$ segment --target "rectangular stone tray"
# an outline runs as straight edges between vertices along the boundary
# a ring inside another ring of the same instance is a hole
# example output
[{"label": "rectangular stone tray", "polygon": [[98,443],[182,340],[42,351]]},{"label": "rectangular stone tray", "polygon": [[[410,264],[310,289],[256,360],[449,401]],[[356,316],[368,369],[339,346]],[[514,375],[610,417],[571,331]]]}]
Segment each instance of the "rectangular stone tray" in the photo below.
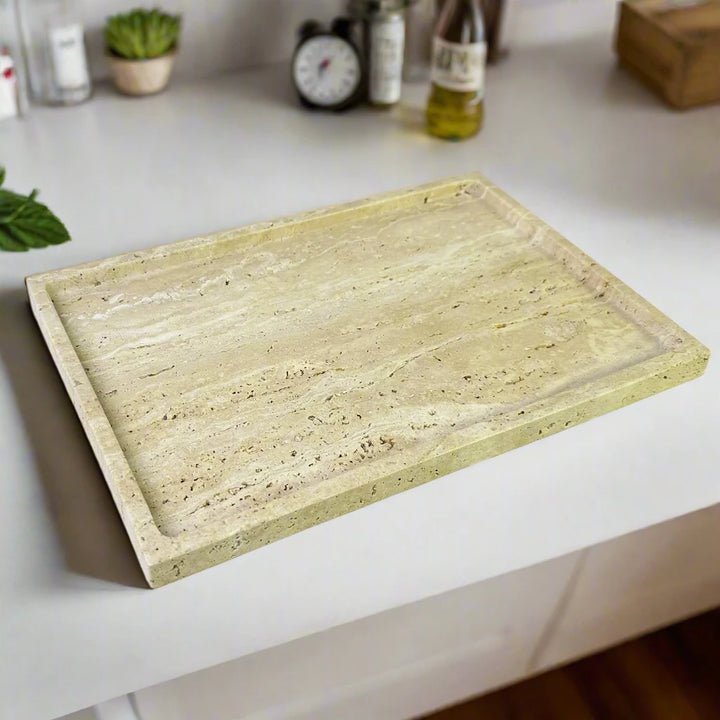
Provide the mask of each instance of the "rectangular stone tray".
[{"label": "rectangular stone tray", "polygon": [[708,350],[577,248],[478,173],[27,278],[33,311],[98,459],[149,584],[154,588],[488,457],[502,453],[700,375],[708,361]]}]

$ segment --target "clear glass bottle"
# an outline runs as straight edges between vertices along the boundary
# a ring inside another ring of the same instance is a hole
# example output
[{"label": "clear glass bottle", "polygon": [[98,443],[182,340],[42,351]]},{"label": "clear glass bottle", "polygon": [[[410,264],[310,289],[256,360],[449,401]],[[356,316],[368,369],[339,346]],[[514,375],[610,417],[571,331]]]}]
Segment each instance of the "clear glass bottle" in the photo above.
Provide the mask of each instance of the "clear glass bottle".
[{"label": "clear glass bottle", "polygon": [[27,51],[28,69],[32,98],[38,102],[61,105],[73,105],[87,100],[92,92],[92,85],[88,66],[83,27],[78,0],[22,0],[20,19]]},{"label": "clear glass bottle", "polygon": [[427,108],[427,127],[431,135],[456,141],[477,135],[482,125],[484,114],[484,77],[487,51],[482,13],[479,0],[445,0],[439,15],[433,39],[433,50],[431,70],[432,86]]},{"label": "clear glass bottle", "polygon": [[24,46],[21,37],[19,19],[17,11],[17,0],[0,0],[0,73],[2,73],[0,93],[1,116],[8,117],[27,114],[29,108],[28,97],[27,79],[25,68]]}]

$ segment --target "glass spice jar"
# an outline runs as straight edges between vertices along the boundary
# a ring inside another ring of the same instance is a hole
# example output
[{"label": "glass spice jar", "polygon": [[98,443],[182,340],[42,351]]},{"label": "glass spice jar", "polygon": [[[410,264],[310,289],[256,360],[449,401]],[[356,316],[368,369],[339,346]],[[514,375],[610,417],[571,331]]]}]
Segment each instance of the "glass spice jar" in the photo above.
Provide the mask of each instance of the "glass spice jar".
[{"label": "glass spice jar", "polygon": [[367,73],[367,92],[369,104],[381,108],[390,108],[400,100],[402,89],[405,31],[405,11],[409,0],[350,0],[350,10],[353,15],[362,19],[364,23],[364,44]]},{"label": "glass spice jar", "polygon": [[33,99],[46,104],[71,105],[85,101],[91,96],[92,88],[85,45],[84,30],[78,0],[22,0],[20,13],[23,36],[26,45],[30,88]]}]

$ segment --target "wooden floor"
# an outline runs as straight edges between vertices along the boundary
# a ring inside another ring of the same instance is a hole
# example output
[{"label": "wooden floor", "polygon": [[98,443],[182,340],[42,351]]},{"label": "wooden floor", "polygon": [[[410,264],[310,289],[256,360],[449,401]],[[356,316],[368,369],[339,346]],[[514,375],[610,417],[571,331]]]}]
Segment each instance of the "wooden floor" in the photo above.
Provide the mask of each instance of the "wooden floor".
[{"label": "wooden floor", "polygon": [[720,720],[720,609],[718,609],[561,668],[429,716],[424,720]]}]

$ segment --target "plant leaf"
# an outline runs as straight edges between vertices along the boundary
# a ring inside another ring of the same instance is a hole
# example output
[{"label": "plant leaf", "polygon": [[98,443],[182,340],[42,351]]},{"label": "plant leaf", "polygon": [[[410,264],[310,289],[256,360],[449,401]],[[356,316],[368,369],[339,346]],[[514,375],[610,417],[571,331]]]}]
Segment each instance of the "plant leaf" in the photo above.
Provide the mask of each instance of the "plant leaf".
[{"label": "plant leaf", "polygon": [[43,204],[36,201],[37,190],[33,191],[29,196],[23,196],[8,190],[0,189],[0,249],[11,251],[24,251],[30,248],[40,248],[69,241],[70,236],[64,224]]},{"label": "plant leaf", "polygon": [[17,252],[22,251],[27,251],[29,247],[15,240],[8,234],[2,226],[0,226],[0,249],[7,251]]},{"label": "plant leaf", "polygon": [[[8,228],[14,238],[33,247],[42,247],[46,245],[54,245],[63,243],[71,239],[63,223],[43,204],[33,201],[14,221]],[[31,237],[34,242],[39,244],[31,244]]]},{"label": "plant leaf", "polygon": [[181,15],[172,16],[157,9],[147,10],[138,8],[124,14],[117,14],[108,18],[104,30],[105,43],[109,52],[114,55],[128,59],[144,59],[162,56],[176,49],[181,28]]},{"label": "plant leaf", "polygon": [[12,193],[15,197],[12,202],[15,206],[8,215],[0,218],[0,223],[7,225],[11,225],[25,210],[35,199],[39,191],[35,188],[29,196],[25,197]]}]

